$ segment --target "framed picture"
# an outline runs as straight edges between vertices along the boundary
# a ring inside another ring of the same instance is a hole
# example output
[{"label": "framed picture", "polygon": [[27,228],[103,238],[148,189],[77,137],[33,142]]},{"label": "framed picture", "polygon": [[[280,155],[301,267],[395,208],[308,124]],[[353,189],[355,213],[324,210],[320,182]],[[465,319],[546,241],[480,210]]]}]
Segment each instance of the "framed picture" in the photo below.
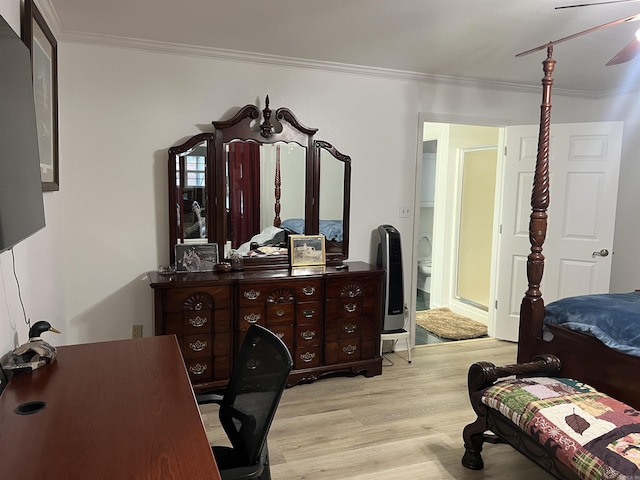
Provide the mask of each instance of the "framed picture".
[{"label": "framed picture", "polygon": [[325,265],[326,261],[325,243],[325,239],[324,235],[289,235],[290,247],[290,258],[292,267],[318,265]]},{"label": "framed picture", "polygon": [[213,271],[218,261],[218,245],[215,243],[208,243],[204,244],[176,244],[175,249],[176,272],[202,272]]},{"label": "framed picture", "polygon": [[22,39],[31,52],[31,57],[34,93],[41,173],[43,191],[59,191],[59,156],[58,133],[58,86],[57,63],[57,42],[33,0],[25,0],[25,13],[22,19]]}]

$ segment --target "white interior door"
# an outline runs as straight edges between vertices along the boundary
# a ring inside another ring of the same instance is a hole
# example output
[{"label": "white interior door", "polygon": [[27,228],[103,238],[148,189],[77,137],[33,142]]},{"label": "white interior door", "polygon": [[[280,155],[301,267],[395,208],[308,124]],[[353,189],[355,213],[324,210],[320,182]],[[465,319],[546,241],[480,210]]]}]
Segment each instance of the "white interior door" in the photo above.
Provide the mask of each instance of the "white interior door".
[{"label": "white interior door", "polygon": [[[548,212],[548,228],[543,250],[545,266],[541,288],[545,303],[569,296],[609,292],[609,285],[622,137],[622,122],[602,122],[604,123],[557,124],[551,125],[550,151],[550,202]],[[493,336],[501,339],[517,341],[520,303],[527,288],[527,258],[530,252],[529,233],[529,220],[531,212],[531,193],[537,150],[539,126],[516,126],[507,128],[506,137],[507,150],[504,171],[504,185],[497,287],[497,297]],[[609,253],[605,256],[597,255],[604,250]]]}]

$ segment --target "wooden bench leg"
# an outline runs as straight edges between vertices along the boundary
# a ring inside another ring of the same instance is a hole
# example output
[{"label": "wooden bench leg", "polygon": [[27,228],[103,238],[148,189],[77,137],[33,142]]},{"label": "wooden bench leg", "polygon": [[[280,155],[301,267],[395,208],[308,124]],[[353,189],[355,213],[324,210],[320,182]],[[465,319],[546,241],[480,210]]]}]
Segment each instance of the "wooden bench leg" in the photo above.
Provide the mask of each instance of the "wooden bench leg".
[{"label": "wooden bench leg", "polygon": [[464,428],[463,433],[465,452],[462,459],[462,465],[468,469],[477,470],[483,469],[484,465],[481,455],[484,439],[484,435],[487,428],[487,423],[485,417],[478,416],[477,420]]}]

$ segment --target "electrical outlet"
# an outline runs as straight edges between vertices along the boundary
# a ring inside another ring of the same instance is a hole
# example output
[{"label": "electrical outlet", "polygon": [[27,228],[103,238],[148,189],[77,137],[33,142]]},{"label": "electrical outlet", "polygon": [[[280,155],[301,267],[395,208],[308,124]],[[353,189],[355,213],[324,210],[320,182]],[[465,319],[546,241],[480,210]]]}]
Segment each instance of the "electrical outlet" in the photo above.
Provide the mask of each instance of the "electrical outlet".
[{"label": "electrical outlet", "polygon": [[410,218],[411,216],[411,205],[403,204],[405,205],[400,205],[399,212],[399,217],[402,218]]},{"label": "electrical outlet", "polygon": [[143,328],[143,326],[141,325],[133,325],[132,328],[132,338],[142,338]]}]

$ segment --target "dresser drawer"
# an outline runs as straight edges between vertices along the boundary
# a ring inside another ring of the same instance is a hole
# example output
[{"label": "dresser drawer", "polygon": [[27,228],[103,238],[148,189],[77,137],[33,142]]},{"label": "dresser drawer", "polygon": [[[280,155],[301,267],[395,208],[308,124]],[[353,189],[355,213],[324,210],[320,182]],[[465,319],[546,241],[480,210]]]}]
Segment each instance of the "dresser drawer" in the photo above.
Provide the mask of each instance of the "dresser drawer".
[{"label": "dresser drawer", "polygon": [[266,307],[266,311],[267,317],[266,324],[268,328],[274,325],[292,325],[294,321],[295,303],[283,303],[281,304],[268,304]]},{"label": "dresser drawer", "polygon": [[322,343],[323,339],[323,328],[321,323],[314,324],[298,325],[295,328],[295,345],[298,347],[312,345],[318,345]]},{"label": "dresser drawer", "polygon": [[257,305],[253,307],[245,307],[238,310],[236,329],[239,331],[246,331],[253,324],[257,324],[262,326],[266,326],[266,316],[264,308],[260,305]]},{"label": "dresser drawer", "polygon": [[347,318],[325,323],[325,340],[329,342],[345,339],[361,338],[362,336],[361,319],[357,318]]},{"label": "dresser drawer", "polygon": [[290,350],[294,347],[294,327],[290,325],[278,325],[274,326],[268,326],[269,330],[274,333],[277,337],[281,339]]},{"label": "dresser drawer", "polygon": [[376,297],[379,281],[379,277],[369,276],[359,276],[355,275],[338,279],[333,279],[327,282],[327,286],[326,299],[362,297]]},{"label": "dresser drawer", "polygon": [[300,369],[316,367],[320,365],[322,360],[321,356],[322,348],[318,344],[317,346],[308,346],[298,347],[294,349],[293,358],[295,369]]},{"label": "dresser drawer", "polygon": [[180,335],[210,333],[229,332],[231,328],[230,310],[216,310],[186,311],[175,313],[167,313],[166,318],[165,333]]},{"label": "dresser drawer", "polygon": [[363,358],[367,358],[362,355],[361,340],[359,339],[352,339],[348,340],[343,340],[336,342],[329,342],[325,343],[324,356],[324,362],[327,364],[333,364],[357,360]]},{"label": "dresser drawer", "polygon": [[230,286],[217,286],[213,287],[167,289],[165,295],[165,312],[178,312],[184,310],[198,311],[203,310],[228,309],[230,307],[231,291]]},{"label": "dresser drawer", "polygon": [[185,358],[185,365],[190,378],[192,382],[199,382],[209,380],[214,376],[212,361],[210,357],[197,358]]},{"label": "dresser drawer", "polygon": [[320,301],[324,298],[323,285],[322,281],[319,279],[310,279],[306,280],[299,280],[291,283],[295,283],[295,288],[296,300],[299,302]]},{"label": "dresser drawer", "polygon": [[223,333],[214,335],[189,335],[185,336],[180,339],[181,347],[184,358],[194,358],[202,356],[211,356],[215,357],[222,356],[231,356],[231,337],[230,333]]},{"label": "dresser drawer", "polygon": [[296,324],[300,325],[301,324],[314,323],[321,322],[323,318],[323,306],[322,302],[305,302],[303,303],[298,303],[296,306]]}]

